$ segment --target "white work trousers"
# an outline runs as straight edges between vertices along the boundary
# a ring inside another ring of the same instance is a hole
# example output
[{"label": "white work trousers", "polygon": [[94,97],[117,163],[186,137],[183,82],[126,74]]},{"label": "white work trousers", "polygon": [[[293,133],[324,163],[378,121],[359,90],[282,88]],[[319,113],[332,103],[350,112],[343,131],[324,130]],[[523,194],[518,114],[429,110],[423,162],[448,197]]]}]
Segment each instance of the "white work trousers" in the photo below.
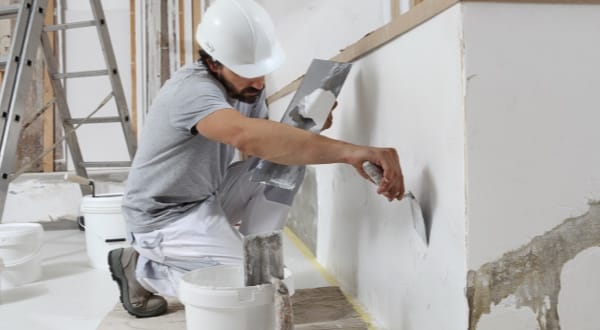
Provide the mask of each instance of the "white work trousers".
[{"label": "white work trousers", "polygon": [[[212,196],[191,210],[179,219],[161,229],[146,233],[131,233],[132,246],[140,253],[136,269],[136,277],[143,287],[152,292],[166,296],[177,296],[179,281],[185,272],[199,268],[220,265],[237,265],[243,263],[243,235],[271,232],[283,229],[291,204],[300,184],[298,183],[295,190],[289,190],[250,181],[251,172],[249,170],[255,160],[251,159],[232,164],[229,168],[222,185],[216,195]],[[239,231],[234,225],[239,224]]]}]

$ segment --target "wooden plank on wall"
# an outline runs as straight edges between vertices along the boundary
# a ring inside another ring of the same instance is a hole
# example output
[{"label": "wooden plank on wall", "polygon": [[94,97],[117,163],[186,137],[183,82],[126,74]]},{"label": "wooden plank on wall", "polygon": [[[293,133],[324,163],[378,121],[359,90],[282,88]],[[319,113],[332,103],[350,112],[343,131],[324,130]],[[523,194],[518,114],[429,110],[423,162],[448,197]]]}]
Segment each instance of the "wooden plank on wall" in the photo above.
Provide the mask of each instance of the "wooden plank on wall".
[{"label": "wooden plank on wall", "polygon": [[[55,134],[54,130],[55,124],[55,110],[54,106],[52,106],[44,112],[43,119],[43,149],[45,150],[51,147],[54,143],[54,138]],[[46,69],[44,69],[43,102],[45,104],[49,102],[53,97],[53,92]],[[53,172],[55,168],[54,167],[55,152],[53,150],[42,158],[42,168],[43,172]],[[49,0],[47,6],[44,25],[51,25],[55,24],[55,0]],[[49,33],[50,44],[55,51],[56,49],[56,33]]]},{"label": "wooden plank on wall", "polygon": [[[362,57],[383,45],[407,32],[423,23],[456,4],[462,0],[427,0],[420,5],[414,8],[394,19],[389,23],[366,35],[366,36],[344,49],[338,54],[332,57],[331,60],[342,62],[352,62]],[[277,100],[295,91],[299,86],[303,76],[301,76],[271,95],[267,99],[267,103],[271,104]],[[600,0],[577,0],[580,1],[600,1]]]}]

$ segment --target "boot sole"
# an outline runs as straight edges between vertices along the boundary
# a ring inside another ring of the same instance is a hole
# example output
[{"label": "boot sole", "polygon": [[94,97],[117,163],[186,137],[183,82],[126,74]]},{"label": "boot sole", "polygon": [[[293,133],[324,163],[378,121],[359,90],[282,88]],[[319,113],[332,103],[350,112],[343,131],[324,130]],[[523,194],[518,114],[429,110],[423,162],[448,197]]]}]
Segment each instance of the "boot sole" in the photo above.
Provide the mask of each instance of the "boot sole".
[{"label": "boot sole", "polygon": [[108,257],[108,263],[112,278],[118,285],[120,293],[120,300],[124,308],[129,314],[138,318],[152,317],[164,314],[167,309],[166,305],[160,307],[154,310],[144,311],[140,311],[133,307],[128,299],[123,298],[129,296],[127,281],[121,262],[121,257],[124,249],[117,249],[109,252]]}]

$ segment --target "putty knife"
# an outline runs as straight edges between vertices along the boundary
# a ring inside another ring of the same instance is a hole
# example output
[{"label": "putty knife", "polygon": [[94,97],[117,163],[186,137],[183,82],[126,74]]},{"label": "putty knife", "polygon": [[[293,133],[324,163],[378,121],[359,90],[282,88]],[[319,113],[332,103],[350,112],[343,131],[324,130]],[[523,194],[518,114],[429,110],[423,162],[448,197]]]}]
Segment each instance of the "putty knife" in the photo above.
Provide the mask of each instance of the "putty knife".
[{"label": "putty knife", "polygon": [[[403,195],[403,199],[407,199],[411,208],[411,210],[413,221],[413,225],[416,232],[426,245],[428,245],[428,239],[427,235],[426,226],[420,205],[416,199],[412,192],[409,191]],[[362,165],[363,169],[369,176],[378,187],[383,177],[383,173],[382,169],[378,166],[368,161],[364,161]]]},{"label": "putty knife", "polygon": [[248,235],[244,237],[243,245],[244,251],[244,260],[245,286],[252,286],[266,284],[272,284],[274,289],[274,307],[275,311],[274,330],[291,330],[294,328],[293,319],[293,308],[288,288],[283,281],[284,277],[284,269],[281,231],[276,231],[271,233]]}]

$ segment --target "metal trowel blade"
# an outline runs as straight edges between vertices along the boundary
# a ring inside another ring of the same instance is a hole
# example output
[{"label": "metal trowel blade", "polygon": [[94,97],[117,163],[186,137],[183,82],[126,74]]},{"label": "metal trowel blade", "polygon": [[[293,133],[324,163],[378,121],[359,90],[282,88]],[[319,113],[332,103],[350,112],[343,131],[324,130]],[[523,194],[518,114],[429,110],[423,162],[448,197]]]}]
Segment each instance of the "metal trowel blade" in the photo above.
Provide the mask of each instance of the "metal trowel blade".
[{"label": "metal trowel blade", "polygon": [[[403,195],[403,200],[407,199],[410,204],[413,221],[413,225],[418,236],[422,239],[425,244],[428,245],[428,239],[426,225],[420,205],[413,194],[409,191]],[[364,170],[373,181],[377,185],[379,185],[383,177],[383,170],[378,166],[366,160],[362,165]]]},{"label": "metal trowel blade", "polygon": [[422,240],[428,246],[428,239],[427,234],[426,225],[421,208],[419,203],[416,199],[412,192],[407,192],[404,196],[410,204],[412,215],[414,228],[417,234]]}]

